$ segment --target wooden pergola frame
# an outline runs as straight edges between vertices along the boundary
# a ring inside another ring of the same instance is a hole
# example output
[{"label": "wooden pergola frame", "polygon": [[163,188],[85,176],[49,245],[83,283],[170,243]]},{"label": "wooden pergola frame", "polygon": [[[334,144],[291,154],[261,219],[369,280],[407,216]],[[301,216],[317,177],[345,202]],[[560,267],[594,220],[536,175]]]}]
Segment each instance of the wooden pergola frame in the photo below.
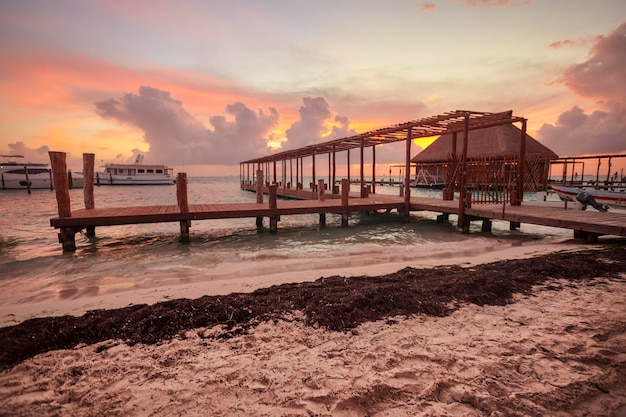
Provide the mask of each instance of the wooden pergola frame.
[{"label": "wooden pergola frame", "polygon": [[[315,160],[317,155],[329,154],[329,180],[331,187],[335,183],[336,161],[336,152],[348,151],[347,157],[349,178],[350,156],[350,149],[360,149],[360,169],[361,187],[362,191],[364,184],[364,148],[372,147],[373,161],[373,172],[375,172],[375,146],[383,144],[406,141],[405,170],[404,187],[405,191],[406,215],[408,215],[411,154],[411,144],[413,139],[449,134],[453,134],[453,145],[452,154],[457,154],[457,133],[463,133],[463,139],[461,151],[461,162],[466,164],[467,154],[468,131],[513,123],[522,123],[521,134],[520,157],[519,161],[524,161],[525,153],[526,124],[527,120],[521,117],[513,116],[512,111],[494,113],[462,110],[456,110],[439,115],[428,117],[375,130],[356,135],[333,140],[296,149],[282,151],[277,153],[248,160],[240,163],[240,177],[244,178],[244,166],[248,167],[248,179],[250,175],[249,170],[250,165],[255,166],[262,170],[264,165],[269,173],[269,164],[273,165],[273,179],[276,184],[276,163],[281,160],[284,176],[286,169],[286,161],[296,159],[296,177],[302,174],[302,158],[312,157],[312,177],[315,184]],[[464,174],[460,185],[461,189],[459,207],[465,207]],[[520,171],[518,177],[518,190],[523,190],[523,163],[520,163]],[[523,192],[519,192],[518,201],[512,202],[514,204],[521,202]],[[374,173],[371,184],[375,183]],[[463,165],[464,173],[467,165]]]}]

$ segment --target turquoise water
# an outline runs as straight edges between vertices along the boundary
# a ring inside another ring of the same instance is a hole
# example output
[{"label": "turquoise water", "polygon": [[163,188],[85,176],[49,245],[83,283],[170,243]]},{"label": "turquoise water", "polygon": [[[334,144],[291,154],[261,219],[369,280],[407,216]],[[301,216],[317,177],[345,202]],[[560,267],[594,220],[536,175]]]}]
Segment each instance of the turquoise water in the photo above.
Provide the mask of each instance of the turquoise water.
[{"label": "turquoise water", "polygon": [[[526,225],[516,232],[509,231],[507,222],[495,222],[492,233],[480,233],[480,223],[473,224],[470,235],[461,234],[452,215],[451,223],[436,223],[436,213],[414,213],[406,224],[397,213],[379,214],[354,214],[350,220],[350,227],[342,229],[340,216],[327,215],[327,227],[320,229],[318,215],[282,216],[277,235],[257,230],[254,218],[192,221],[189,243],[179,243],[179,223],[170,223],[101,227],[96,229],[96,238],[89,238],[82,233],[76,235],[77,250],[73,253],[63,253],[57,238],[57,230],[49,226],[49,220],[57,214],[55,195],[51,190],[34,190],[30,195],[20,190],[0,192],[0,205],[3,215],[0,220],[0,309],[6,316],[13,307],[33,303],[49,303],[55,300],[118,293],[137,288],[155,288],[183,282],[189,283],[220,279],[238,279],[257,274],[269,274],[281,271],[314,271],[315,276],[332,275],[335,269],[349,265],[415,261],[449,257],[457,253],[472,255],[507,247],[571,237],[571,231]],[[96,207],[113,207],[176,204],[176,186],[100,186],[94,190]],[[256,198],[253,192],[241,191],[237,177],[218,178],[189,178],[188,191],[189,203],[253,202]],[[84,207],[82,189],[70,190],[73,210]],[[413,190],[412,194],[439,198],[441,191]],[[398,187],[378,186],[377,193],[398,193]]]}]

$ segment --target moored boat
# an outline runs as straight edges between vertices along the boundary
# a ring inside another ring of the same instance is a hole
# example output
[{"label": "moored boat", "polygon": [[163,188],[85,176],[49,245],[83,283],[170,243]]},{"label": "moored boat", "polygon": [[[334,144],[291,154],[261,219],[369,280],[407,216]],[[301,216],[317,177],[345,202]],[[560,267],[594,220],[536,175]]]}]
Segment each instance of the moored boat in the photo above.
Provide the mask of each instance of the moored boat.
[{"label": "moored boat", "polygon": [[551,189],[564,201],[577,201],[576,198],[580,193],[584,191],[590,194],[599,204],[611,206],[626,207],[626,192],[620,192],[604,190],[590,189],[584,189],[572,187],[568,187],[559,185],[551,185]]},{"label": "moored boat", "polygon": [[[21,162],[24,156],[20,155],[0,155],[2,159],[0,163],[0,189],[4,190],[9,189],[53,189],[53,181],[52,172],[49,164],[45,163]],[[67,174],[70,181],[70,188],[83,188],[83,177],[81,173],[70,173]]]},{"label": "moored boat", "polygon": [[102,167],[102,171],[95,173],[94,182],[97,185],[170,185],[175,184],[175,178],[173,174],[173,169],[161,164],[156,164],[150,165],[140,163],[144,160],[142,155],[138,155],[134,164],[107,163]]}]

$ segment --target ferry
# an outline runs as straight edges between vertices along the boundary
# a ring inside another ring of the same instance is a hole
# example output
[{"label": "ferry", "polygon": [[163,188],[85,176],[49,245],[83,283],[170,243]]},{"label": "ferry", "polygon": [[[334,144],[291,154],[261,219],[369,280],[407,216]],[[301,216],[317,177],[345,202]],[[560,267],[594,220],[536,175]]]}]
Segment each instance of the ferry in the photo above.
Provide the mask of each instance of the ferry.
[{"label": "ferry", "polygon": [[588,192],[599,204],[611,206],[626,207],[626,192],[612,191],[592,189],[584,189],[572,187],[568,187],[559,185],[551,185],[551,189],[564,201],[576,201],[576,196],[580,193],[584,191]]},{"label": "ferry", "polygon": [[152,165],[142,164],[143,160],[143,155],[138,155],[134,164],[106,163],[101,171],[94,174],[94,183],[97,185],[171,185],[175,184],[175,179],[172,168],[159,164]]}]

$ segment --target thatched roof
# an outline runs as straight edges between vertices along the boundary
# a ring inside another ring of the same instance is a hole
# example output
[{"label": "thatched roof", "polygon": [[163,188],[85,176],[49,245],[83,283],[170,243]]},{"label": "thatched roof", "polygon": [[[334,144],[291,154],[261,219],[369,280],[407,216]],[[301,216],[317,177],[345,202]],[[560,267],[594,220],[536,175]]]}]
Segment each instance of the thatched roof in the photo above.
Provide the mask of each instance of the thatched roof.
[{"label": "thatched roof", "polygon": [[[469,131],[468,142],[468,160],[480,157],[501,157],[519,154],[521,135],[521,130],[512,124],[507,124]],[[446,134],[441,136],[411,160],[415,163],[447,162],[452,149],[452,134]],[[549,159],[557,159],[558,155],[527,134],[525,152],[526,158],[543,157]],[[458,133],[457,138],[457,153],[461,154],[463,150],[463,133]]]}]

